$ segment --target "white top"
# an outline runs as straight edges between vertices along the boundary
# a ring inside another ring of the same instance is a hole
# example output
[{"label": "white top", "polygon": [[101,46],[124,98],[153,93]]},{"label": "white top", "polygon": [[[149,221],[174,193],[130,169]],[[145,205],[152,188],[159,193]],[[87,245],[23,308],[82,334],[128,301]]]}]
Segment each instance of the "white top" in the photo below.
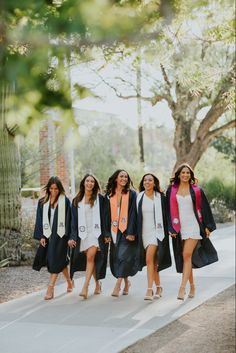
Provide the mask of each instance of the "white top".
[{"label": "white top", "polygon": [[[111,230],[112,237],[114,245],[115,243],[116,245],[117,235],[117,234]],[[120,208],[121,207],[117,207],[118,220],[119,220]]]},{"label": "white top", "polygon": [[200,228],[195,215],[194,213],[192,199],[190,194],[185,196],[179,195],[177,193],[177,199],[179,211],[180,222],[181,230],[180,228],[181,235],[184,240],[191,238],[192,239],[202,239],[201,235],[200,234]]},{"label": "white top", "polygon": [[93,246],[98,247],[99,247],[98,239],[93,235],[93,211],[91,206],[89,205],[91,204],[85,204],[85,217],[87,233],[87,237],[85,239],[81,239],[80,248],[80,252],[84,251]]},{"label": "white top", "polygon": [[148,197],[144,194],[143,198],[142,207],[142,235],[143,245],[145,249],[149,245],[157,245],[157,239],[155,226],[154,209],[154,200]]},{"label": "white top", "polygon": [[51,206],[50,211],[50,224],[51,230],[52,230],[54,218],[55,212],[55,208],[52,208]]}]

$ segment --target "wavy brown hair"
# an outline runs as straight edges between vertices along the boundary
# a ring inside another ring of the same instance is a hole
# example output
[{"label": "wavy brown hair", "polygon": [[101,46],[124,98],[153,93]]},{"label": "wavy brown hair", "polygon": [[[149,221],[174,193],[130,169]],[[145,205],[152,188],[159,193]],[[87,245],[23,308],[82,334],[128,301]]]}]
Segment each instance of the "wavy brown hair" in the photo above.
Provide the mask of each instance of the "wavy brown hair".
[{"label": "wavy brown hair", "polygon": [[85,194],[85,188],[84,183],[85,185],[85,181],[88,177],[92,177],[93,178],[95,182],[94,186],[92,190],[92,194],[90,199],[89,202],[92,208],[92,206],[93,206],[98,194],[100,190],[100,188],[98,180],[91,174],[86,174],[82,180],[81,179],[79,190],[72,202],[75,207],[78,207],[79,202],[81,202]]},{"label": "wavy brown hair", "polygon": [[144,179],[147,175],[151,175],[153,177],[154,181],[154,191],[156,191],[160,193],[162,192],[160,187],[160,183],[159,180],[154,174],[150,173],[145,173],[147,174],[144,174],[139,184],[139,192],[144,191],[145,189],[143,185]]},{"label": "wavy brown hair", "polygon": [[50,188],[52,184],[56,184],[57,187],[59,191],[59,193],[55,201],[54,200],[54,204],[56,203],[60,195],[65,195],[65,191],[61,181],[58,176],[53,176],[51,177],[50,177],[47,183],[43,188],[43,191],[45,191],[45,195],[42,199],[41,197],[40,201],[43,205],[44,204],[49,200],[50,196]]},{"label": "wavy brown hair", "polygon": [[126,173],[128,177],[128,181],[123,190],[123,193],[127,193],[130,189],[130,188],[134,188],[133,185],[133,183],[128,173],[123,169],[119,169],[115,171],[109,178],[106,186],[105,191],[109,196],[113,196],[115,194],[115,190],[117,186],[117,182],[116,180],[118,176],[121,172],[125,172]]},{"label": "wavy brown hair", "polygon": [[193,169],[192,169],[188,163],[184,163],[180,165],[175,172],[174,176],[170,179],[170,184],[179,184],[180,182],[179,176],[183,168],[187,167],[189,169],[190,173],[190,178],[189,182],[190,184],[194,184],[197,183],[197,179],[195,178]]}]

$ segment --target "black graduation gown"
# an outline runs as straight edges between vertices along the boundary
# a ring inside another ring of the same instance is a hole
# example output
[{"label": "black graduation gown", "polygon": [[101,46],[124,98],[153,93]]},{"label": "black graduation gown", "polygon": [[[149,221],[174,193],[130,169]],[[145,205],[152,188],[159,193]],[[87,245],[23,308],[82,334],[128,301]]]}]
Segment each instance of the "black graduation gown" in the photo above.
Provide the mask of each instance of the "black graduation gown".
[{"label": "black graduation gown", "polygon": [[[127,228],[124,233],[118,230],[116,244],[113,243],[111,231],[111,216],[110,203],[108,195],[105,195],[105,237],[111,237],[110,250],[110,259],[109,257],[110,267],[111,271],[114,277],[119,278],[124,278],[130,276],[134,276],[138,272],[137,257],[138,250],[137,227],[137,221],[136,198],[136,193],[130,189],[129,197],[128,212],[128,217]],[[130,241],[126,239],[126,235],[135,235],[135,241]]]},{"label": "black graduation gown", "polygon": [[[161,242],[157,237],[157,244],[158,248],[157,255],[158,272],[167,268],[171,266],[172,262],[171,261],[170,249],[169,244],[169,238],[167,221],[166,212],[166,206],[165,197],[163,193],[161,193],[161,199],[163,219],[164,232],[165,236]],[[139,244],[138,253],[138,262],[139,270],[140,272],[145,265],[146,267],[146,252],[143,245],[142,236],[142,224],[143,220],[142,209],[143,198],[144,194],[143,194],[138,204],[138,218],[137,222],[138,226],[137,228],[138,236],[138,246]]]},{"label": "black graduation gown", "polygon": [[[192,200],[194,213],[200,228],[200,235],[202,236],[202,240],[199,240],[194,250],[192,257],[192,268],[200,268],[215,262],[218,261],[218,256],[216,250],[211,242],[209,238],[207,238],[205,232],[205,228],[208,228],[210,232],[214,231],[216,229],[216,225],[213,217],[209,203],[202,189],[201,190],[201,205],[202,223],[200,223],[196,210],[196,200],[194,191],[192,187],[190,187],[190,193]],[[182,273],[183,269],[182,242],[181,235],[181,231],[176,238],[172,238],[172,242],[174,254],[176,269],[178,273]],[[168,217],[168,229],[170,233],[175,233],[177,232],[173,229],[170,214],[170,201],[171,185],[167,190],[166,196],[167,200]]]},{"label": "black graduation gown", "polygon": [[[70,207],[71,209],[70,200],[66,197],[65,217],[66,233],[62,238],[57,234],[58,210],[58,205],[55,210],[52,229],[52,233],[49,239],[45,237],[47,244],[45,248],[43,246],[39,245],[33,264],[33,269],[39,271],[43,266],[47,266],[49,273],[59,273],[67,266],[69,262],[68,251],[68,235],[70,232],[70,220],[71,214]],[[43,204],[39,201],[38,203],[34,233],[33,237],[39,241],[43,236]],[[49,209],[49,220],[50,218],[50,207]]]},{"label": "black graduation gown", "polygon": [[[85,252],[80,252],[80,246],[81,240],[78,236],[78,208],[72,204],[71,213],[71,232],[69,238],[76,241],[76,247],[72,249],[70,263],[70,275],[72,279],[75,271],[86,271],[86,256]],[[99,198],[101,222],[101,234],[98,239],[99,247],[99,251],[97,251],[95,259],[95,264],[96,278],[97,280],[105,278],[106,274],[107,263],[108,245],[104,243],[103,233],[104,231],[104,218],[103,214],[104,210],[104,197],[99,193]]]}]

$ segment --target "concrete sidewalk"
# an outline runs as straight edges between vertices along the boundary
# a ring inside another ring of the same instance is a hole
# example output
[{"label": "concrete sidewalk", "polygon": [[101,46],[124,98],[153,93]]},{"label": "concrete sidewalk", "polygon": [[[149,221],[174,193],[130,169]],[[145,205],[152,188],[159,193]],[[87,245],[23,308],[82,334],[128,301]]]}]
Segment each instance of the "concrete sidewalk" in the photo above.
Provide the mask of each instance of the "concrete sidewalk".
[{"label": "concrete sidewalk", "polygon": [[[180,275],[176,274],[174,266],[161,273],[162,285],[164,289],[163,297],[150,303],[143,300],[146,288],[146,275],[145,270],[131,279],[130,295],[114,298],[110,296],[115,280],[109,272],[103,283],[103,293],[99,296],[91,296],[86,302],[78,296],[78,292],[82,285],[83,279],[77,279],[75,291],[70,294],[65,294],[65,284],[56,287],[54,300],[46,302],[42,300],[44,292],[40,291],[0,305],[0,345],[1,353],[41,353],[45,352],[56,353],[60,352],[71,353],[117,353],[133,343],[155,332],[167,324],[177,319],[235,283],[235,260],[234,225],[226,228],[222,228],[213,233],[212,240],[217,249],[220,261],[202,269],[195,270],[197,293],[195,299],[187,299],[183,302],[176,300],[176,296],[180,281]],[[93,289],[91,284],[91,295]]]}]

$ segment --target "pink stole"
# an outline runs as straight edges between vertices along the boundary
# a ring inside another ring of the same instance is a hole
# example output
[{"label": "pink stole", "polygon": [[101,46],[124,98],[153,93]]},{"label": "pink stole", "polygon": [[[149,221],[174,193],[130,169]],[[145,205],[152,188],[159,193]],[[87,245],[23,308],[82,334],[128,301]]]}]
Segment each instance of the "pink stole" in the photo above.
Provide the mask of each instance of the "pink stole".
[{"label": "pink stole", "polygon": [[[170,201],[170,213],[172,224],[173,229],[178,233],[180,232],[181,224],[180,226],[179,213],[178,204],[177,200],[176,195],[178,191],[178,184],[173,184],[171,188]],[[202,223],[201,204],[201,191],[199,187],[195,184],[192,184],[191,187],[192,187],[195,194],[196,204],[196,210],[198,217],[200,223]]]}]

